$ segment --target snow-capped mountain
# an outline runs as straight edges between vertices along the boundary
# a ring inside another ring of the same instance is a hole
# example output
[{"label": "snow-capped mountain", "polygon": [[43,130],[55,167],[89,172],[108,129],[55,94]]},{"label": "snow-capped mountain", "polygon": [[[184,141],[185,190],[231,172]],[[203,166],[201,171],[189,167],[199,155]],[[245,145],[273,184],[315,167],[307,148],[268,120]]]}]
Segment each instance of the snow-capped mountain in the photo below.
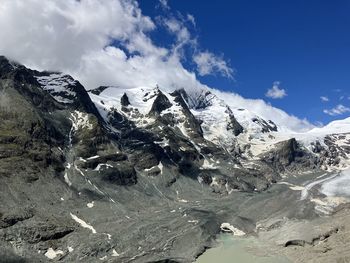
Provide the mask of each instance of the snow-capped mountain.
[{"label": "snow-capped mountain", "polygon": [[[295,138],[303,149],[321,160],[321,169],[343,169],[348,167],[349,151],[348,152],[350,127],[349,118],[333,122],[321,128],[313,128],[306,132],[299,132],[293,131],[286,127],[276,125],[272,120],[266,120],[245,108],[230,106],[209,90],[189,94],[184,90],[178,90],[176,94],[181,94],[181,98],[193,116],[200,124],[203,140],[212,143],[228,152],[238,151],[242,158],[248,158],[259,159],[260,155],[274,149],[277,143]],[[161,116],[169,114],[179,121],[175,125],[185,137],[190,137],[183,124],[187,117],[182,111],[182,104],[177,102],[173,94],[162,91],[160,87],[143,87],[123,90],[119,87],[103,87],[89,92],[91,98],[108,123],[108,112],[116,110],[127,119],[133,121],[139,127],[147,127],[156,122],[157,118],[151,115],[151,111],[158,94],[163,94],[170,106],[160,112]],[[129,105],[122,105],[122,97],[127,98]]]},{"label": "snow-capped mountain", "polygon": [[[271,185],[292,174],[296,177],[305,172],[315,172],[323,170],[344,169],[350,166],[350,118],[334,122],[322,128],[315,128],[306,132],[296,132],[271,119],[265,118],[254,109],[229,102],[212,90],[189,91],[184,89],[170,91],[162,87],[137,87],[130,89],[119,87],[98,87],[87,92],[78,81],[63,73],[34,71],[0,56],[0,201],[0,247],[12,252],[7,257],[12,260],[30,259],[32,263],[51,260],[95,262],[105,260],[111,262],[150,262],[170,259],[176,262],[189,262],[199,255],[214,236],[220,231],[222,223],[233,218],[232,200],[228,198],[234,192],[258,193],[267,190]],[[189,240],[193,245],[183,247]],[[142,241],[148,236],[146,244]]]}]

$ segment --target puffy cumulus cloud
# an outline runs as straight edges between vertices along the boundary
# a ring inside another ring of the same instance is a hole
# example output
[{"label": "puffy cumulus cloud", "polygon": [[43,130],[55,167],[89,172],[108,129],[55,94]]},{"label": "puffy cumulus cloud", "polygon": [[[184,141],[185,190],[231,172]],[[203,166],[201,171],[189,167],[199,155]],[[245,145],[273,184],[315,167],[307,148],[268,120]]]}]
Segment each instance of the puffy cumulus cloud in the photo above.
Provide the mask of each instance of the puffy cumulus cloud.
[{"label": "puffy cumulus cloud", "polygon": [[275,99],[279,99],[283,98],[288,95],[287,94],[285,90],[285,89],[280,88],[280,84],[282,84],[278,81],[275,81],[273,84],[272,88],[268,89],[265,95],[267,97]]},{"label": "puffy cumulus cloud", "polygon": [[331,109],[327,109],[323,110],[324,113],[330,115],[330,116],[334,116],[341,115],[345,113],[350,112],[350,108],[345,106],[341,104],[338,105]]},{"label": "puffy cumulus cloud", "polygon": [[320,98],[322,102],[328,102],[329,100],[329,98],[325,96],[321,96]]},{"label": "puffy cumulus cloud", "polygon": [[[0,53],[33,68],[41,70],[56,70],[65,72],[80,80],[87,89],[91,89],[101,85],[111,85],[123,88],[142,86],[153,86],[157,85],[169,91],[179,88],[184,88],[190,92],[209,88],[197,79],[195,73],[188,70],[183,66],[181,50],[184,45],[191,44],[195,54],[194,58],[200,75],[218,73],[227,77],[232,77],[233,71],[224,60],[207,51],[199,52],[199,48],[186,23],[195,24],[194,18],[189,16],[178,17],[169,15],[169,6],[167,1],[161,1],[163,7],[168,7],[163,21],[168,31],[175,36],[174,44],[170,49],[159,46],[150,38],[150,32],[160,26],[151,19],[143,14],[136,1],[132,0],[67,0],[63,1],[53,0],[1,0],[0,9]],[[278,124],[292,129],[299,130],[310,128],[310,124],[303,120],[298,119],[259,100],[248,100],[232,93],[223,93],[217,90],[213,90],[220,97],[225,99],[232,107],[236,106],[248,108],[265,118],[272,119]]]},{"label": "puffy cumulus cloud", "polygon": [[91,53],[103,50],[114,39],[138,45],[139,51],[143,53],[149,52],[160,53],[165,52],[150,44],[148,39],[144,36],[144,32],[154,29],[155,25],[149,17],[143,16],[136,2],[130,1],[108,0],[85,0],[79,1],[73,0],[57,1],[51,0],[47,1],[33,0],[1,0],[0,11],[0,52],[31,66],[42,69],[56,70],[61,69],[73,71],[81,66],[81,59]]},{"label": "puffy cumulus cloud", "polygon": [[223,58],[219,57],[208,51],[203,51],[205,52],[198,52],[194,54],[193,59],[197,66],[197,70],[199,74],[199,75],[203,76],[218,73],[225,77],[232,78],[233,78],[233,75],[234,71],[226,62]]}]

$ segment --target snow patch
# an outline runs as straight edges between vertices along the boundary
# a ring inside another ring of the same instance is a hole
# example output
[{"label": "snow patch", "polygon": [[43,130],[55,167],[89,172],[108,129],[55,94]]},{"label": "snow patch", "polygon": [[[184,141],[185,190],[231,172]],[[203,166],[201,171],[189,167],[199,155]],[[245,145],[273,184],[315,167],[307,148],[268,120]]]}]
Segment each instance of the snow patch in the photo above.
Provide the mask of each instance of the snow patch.
[{"label": "snow patch", "polygon": [[[86,129],[90,130],[93,129],[93,126],[89,120],[89,115],[86,113],[81,112],[76,110],[72,113],[71,114],[71,118],[73,131],[76,131],[80,129]],[[92,158],[96,158],[95,156]]]},{"label": "snow patch", "polygon": [[65,181],[68,185],[69,186],[73,185],[72,184],[72,183],[69,178],[68,175],[67,171],[66,173],[65,171],[64,177]]},{"label": "snow patch", "polygon": [[210,163],[205,157],[203,164],[200,168],[200,169],[209,170],[214,170],[218,168],[212,163]]},{"label": "snow patch", "polygon": [[104,167],[108,167],[106,168],[110,167],[114,167],[112,165],[105,163],[99,163],[95,169],[93,170],[95,171],[99,171]]},{"label": "snow patch", "polygon": [[64,255],[64,252],[61,250],[56,250],[55,252],[55,250],[51,248],[50,247],[44,255],[48,258],[51,259],[53,259],[60,255]]},{"label": "snow patch", "polygon": [[160,174],[163,174],[163,169],[164,167],[161,161],[160,161],[158,165],[158,167],[160,170]]},{"label": "snow patch", "polygon": [[71,213],[70,214],[73,220],[80,224],[83,228],[87,228],[87,229],[91,230],[92,233],[95,234],[97,233],[95,229],[90,225],[86,223],[86,222],[79,218],[75,215]]},{"label": "snow patch", "polygon": [[75,85],[76,81],[69,76],[61,73],[54,73],[47,76],[40,76],[36,77],[37,80],[44,90],[49,92],[54,99],[59,102],[67,104],[75,102],[70,98],[75,97],[76,97],[76,93],[69,88],[70,85]]},{"label": "snow patch", "polygon": [[116,257],[120,256],[120,255],[114,248],[112,251],[112,257]]},{"label": "snow patch", "polygon": [[221,230],[225,232],[231,232],[234,234],[232,235],[239,236],[244,236],[246,233],[241,230],[237,228],[236,228],[228,223],[222,223],[220,227]]}]

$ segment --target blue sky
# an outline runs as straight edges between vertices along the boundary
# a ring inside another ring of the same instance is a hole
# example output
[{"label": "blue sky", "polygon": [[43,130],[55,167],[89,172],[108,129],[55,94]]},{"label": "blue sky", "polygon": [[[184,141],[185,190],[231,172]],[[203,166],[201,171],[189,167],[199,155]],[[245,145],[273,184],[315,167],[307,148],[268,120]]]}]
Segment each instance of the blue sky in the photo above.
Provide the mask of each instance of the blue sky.
[{"label": "blue sky", "polygon": [[[204,83],[216,88],[235,92],[249,98],[262,98],[273,105],[301,118],[305,117],[313,123],[319,122],[326,123],[332,120],[348,117],[350,113],[346,110],[350,105],[350,1],[337,0],[333,1],[299,0],[287,1],[267,0],[263,1],[255,0],[178,1],[172,0],[167,1],[171,10],[162,10],[159,5],[159,0],[140,0],[139,4],[143,13],[154,19],[162,12],[171,12],[176,15],[177,10],[183,15],[190,14],[194,16],[196,24],[191,30],[197,35],[201,48],[223,56],[235,70],[234,80],[218,76],[203,76],[198,78]],[[268,98],[264,95],[276,80],[280,82],[279,88],[286,90],[287,96],[279,99]],[[157,44],[166,46],[170,41],[170,36],[159,29],[153,32],[152,38]],[[343,110],[328,111],[333,117],[323,111],[331,109],[343,104]],[[190,69],[195,66],[190,62],[185,61],[184,66]],[[321,101],[321,96],[327,97],[329,101]]]}]

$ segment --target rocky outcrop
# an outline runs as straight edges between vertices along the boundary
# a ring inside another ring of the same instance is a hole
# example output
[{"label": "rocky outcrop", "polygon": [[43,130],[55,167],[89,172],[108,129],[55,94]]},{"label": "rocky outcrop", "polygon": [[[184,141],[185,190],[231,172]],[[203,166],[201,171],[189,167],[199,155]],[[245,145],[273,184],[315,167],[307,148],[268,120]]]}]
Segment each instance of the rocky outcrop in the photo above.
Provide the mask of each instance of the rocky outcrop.
[{"label": "rocky outcrop", "polygon": [[121,103],[122,107],[126,107],[130,105],[130,102],[128,97],[126,93],[125,92],[121,98]]},{"label": "rocky outcrop", "polygon": [[158,93],[152,105],[152,107],[149,113],[149,115],[157,116],[158,115],[163,111],[171,107],[172,105],[166,96],[160,91],[158,91]]},{"label": "rocky outcrop", "polygon": [[261,118],[256,118],[258,117],[254,118],[253,117],[252,121],[258,124],[262,127],[261,130],[261,132],[266,133],[274,131],[278,131],[277,126],[274,122],[270,120],[266,121]]},{"label": "rocky outcrop", "polygon": [[306,149],[301,147],[299,143],[293,138],[288,140],[277,143],[273,149],[263,155],[261,158],[262,161],[268,164],[279,172],[283,172],[287,170],[292,170],[296,169],[297,170],[314,169],[318,167],[318,163],[316,158],[309,153]]},{"label": "rocky outcrop", "polygon": [[99,87],[88,91],[91,92],[93,94],[98,95],[102,93],[102,92],[108,88],[108,86],[101,86]]},{"label": "rocky outcrop", "polygon": [[243,133],[244,129],[241,124],[237,121],[233,114],[231,109],[227,106],[227,113],[229,114],[229,118],[230,120],[227,126],[227,129],[232,131],[235,136],[237,136],[242,133]]}]

